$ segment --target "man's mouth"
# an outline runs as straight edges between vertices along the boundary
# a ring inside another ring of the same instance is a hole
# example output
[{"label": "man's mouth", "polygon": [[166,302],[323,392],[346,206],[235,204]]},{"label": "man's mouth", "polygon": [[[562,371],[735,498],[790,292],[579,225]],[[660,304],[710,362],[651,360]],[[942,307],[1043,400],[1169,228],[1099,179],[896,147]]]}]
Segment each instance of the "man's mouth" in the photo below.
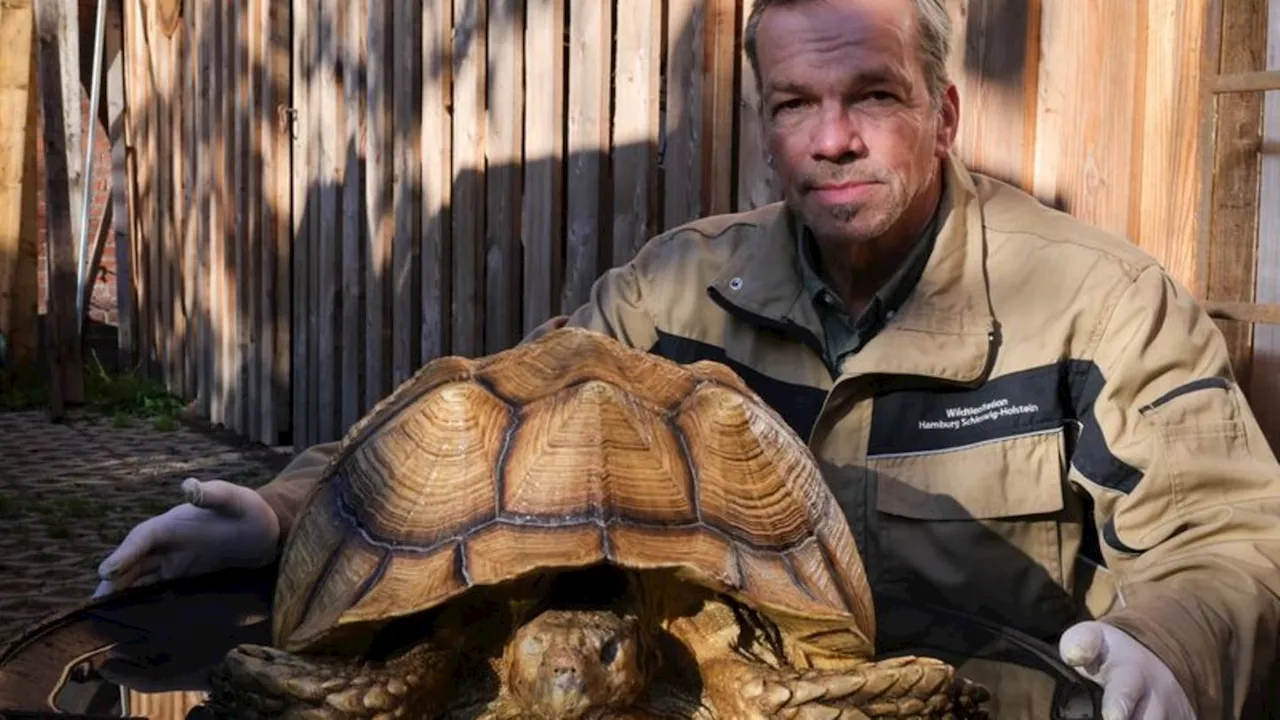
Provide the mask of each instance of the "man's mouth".
[{"label": "man's mouth", "polygon": [[866,194],[875,184],[874,182],[860,182],[850,181],[848,182],[817,184],[810,187],[809,193],[814,196],[823,204],[843,204],[856,201],[864,198]]}]

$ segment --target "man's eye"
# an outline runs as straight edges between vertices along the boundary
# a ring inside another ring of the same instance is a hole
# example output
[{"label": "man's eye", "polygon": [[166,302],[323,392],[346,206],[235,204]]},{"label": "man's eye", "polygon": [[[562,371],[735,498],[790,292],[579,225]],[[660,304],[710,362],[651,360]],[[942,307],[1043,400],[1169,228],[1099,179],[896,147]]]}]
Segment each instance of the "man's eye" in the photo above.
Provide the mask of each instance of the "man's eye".
[{"label": "man's eye", "polygon": [[798,99],[790,99],[774,104],[774,115],[787,111],[797,109],[802,106],[804,100]]}]

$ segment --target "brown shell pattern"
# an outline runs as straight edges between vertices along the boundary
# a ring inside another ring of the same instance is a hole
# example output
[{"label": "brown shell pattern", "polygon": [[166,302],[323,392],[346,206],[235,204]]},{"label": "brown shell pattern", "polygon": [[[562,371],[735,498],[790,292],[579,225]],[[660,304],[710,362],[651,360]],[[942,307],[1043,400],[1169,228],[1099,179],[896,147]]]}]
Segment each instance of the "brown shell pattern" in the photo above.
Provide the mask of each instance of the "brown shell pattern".
[{"label": "brown shell pattern", "polygon": [[685,578],[734,594],[760,608],[815,618],[852,617],[859,628],[872,628],[870,594],[853,539],[804,442],[727,367],[708,362],[680,365],[579,328],[562,328],[534,341],[475,361],[451,356],[431,362],[351,429],[289,536],[277,589],[275,636],[287,648],[302,649],[338,625],[389,618],[430,608],[475,585],[496,583],[547,567],[574,567],[609,561],[631,568],[677,568]]}]

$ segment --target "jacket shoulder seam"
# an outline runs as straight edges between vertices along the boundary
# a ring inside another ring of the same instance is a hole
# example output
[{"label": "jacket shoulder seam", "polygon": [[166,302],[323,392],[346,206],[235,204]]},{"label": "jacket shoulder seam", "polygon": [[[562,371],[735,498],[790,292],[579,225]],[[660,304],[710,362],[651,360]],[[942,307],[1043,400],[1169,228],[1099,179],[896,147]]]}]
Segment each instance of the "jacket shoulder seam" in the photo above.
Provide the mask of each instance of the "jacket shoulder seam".
[{"label": "jacket shoulder seam", "polygon": [[691,233],[706,239],[717,239],[727,234],[734,229],[743,228],[758,230],[766,225],[757,221],[739,220],[725,225],[714,232],[709,232],[701,228],[697,222],[682,225],[672,229],[666,233],[666,241],[671,241],[678,237],[687,233]]},{"label": "jacket shoulder seam", "polygon": [[[1131,281],[1135,279],[1145,271],[1157,264],[1153,258],[1143,258],[1139,260],[1124,257],[1121,253],[1107,248],[1084,243],[1075,238],[1046,235],[1036,231],[1027,229],[1013,229],[1003,228],[993,225],[987,225],[988,229],[1011,235],[1021,235],[1034,237],[1048,243],[1063,245],[1069,245],[1084,251],[1090,252],[1113,262],[1119,266]],[[1128,242],[1120,238],[1118,242]],[[1134,246],[1134,250],[1142,251]]]},{"label": "jacket shoulder seam", "polygon": [[1130,276],[1124,278],[1116,282],[1107,295],[1108,299],[1107,304],[1099,315],[1099,319],[1091,336],[1085,355],[1091,359],[1096,358],[1098,349],[1108,329],[1111,325],[1121,305],[1121,300],[1126,293],[1136,285],[1139,278],[1146,273],[1159,270],[1159,265],[1152,263],[1138,270]]}]

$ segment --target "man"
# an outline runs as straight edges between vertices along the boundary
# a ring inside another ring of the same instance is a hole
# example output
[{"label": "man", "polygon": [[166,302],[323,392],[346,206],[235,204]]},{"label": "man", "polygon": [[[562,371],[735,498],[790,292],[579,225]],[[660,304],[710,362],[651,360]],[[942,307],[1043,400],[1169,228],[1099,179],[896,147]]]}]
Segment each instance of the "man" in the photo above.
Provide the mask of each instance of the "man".
[{"label": "man", "polygon": [[[654,238],[630,263],[606,273],[568,321],[677,360],[717,359],[736,369],[810,443],[853,529],[877,595],[879,634],[889,649],[910,643],[913,622],[892,599],[905,596],[970,612],[1058,642],[1064,659],[1104,685],[1104,717],[1137,719],[1239,717],[1275,655],[1280,623],[1280,468],[1233,380],[1223,340],[1191,296],[1134,246],[1041,205],[1017,189],[966,171],[953,153],[960,100],[945,71],[950,25],[940,0],[756,0],[745,44],[759,81],[765,146],[785,193],[785,202],[745,213],[703,219]],[[269,561],[333,444],[305,452],[273,482],[256,492],[221,482],[187,481],[188,503],[139,525],[102,567],[102,593],[124,584]],[[1049,701],[1031,673],[975,659],[960,669],[994,690],[996,717],[1043,717]]]}]

